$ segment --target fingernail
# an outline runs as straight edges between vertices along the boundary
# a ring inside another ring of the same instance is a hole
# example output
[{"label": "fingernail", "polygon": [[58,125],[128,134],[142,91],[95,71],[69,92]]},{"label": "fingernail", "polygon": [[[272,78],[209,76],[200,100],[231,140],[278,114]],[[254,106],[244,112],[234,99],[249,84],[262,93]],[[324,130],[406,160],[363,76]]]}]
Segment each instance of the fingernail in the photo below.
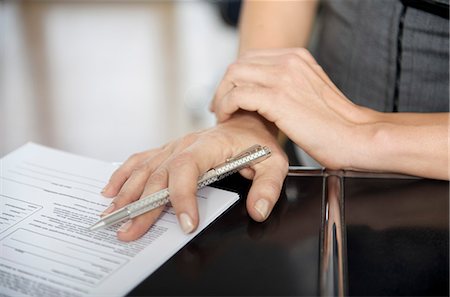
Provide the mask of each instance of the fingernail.
[{"label": "fingernail", "polygon": [[101,191],[100,193],[103,195],[105,195],[106,191],[107,193],[108,185],[106,185]]},{"label": "fingernail", "polygon": [[260,199],[255,203],[254,207],[262,217],[265,220],[267,217],[269,213],[269,204],[267,200],[265,199]]},{"label": "fingernail", "polygon": [[194,228],[193,222],[192,221],[188,214],[184,213],[181,213],[179,216],[179,221],[183,232],[187,234],[192,232]]},{"label": "fingernail", "polygon": [[130,228],[132,224],[132,220],[128,220],[128,221],[121,225],[119,229],[118,228],[118,232],[127,232],[129,228]]},{"label": "fingernail", "polygon": [[114,210],[115,206],[115,205],[116,204],[112,203],[99,215],[102,217],[110,213]]}]

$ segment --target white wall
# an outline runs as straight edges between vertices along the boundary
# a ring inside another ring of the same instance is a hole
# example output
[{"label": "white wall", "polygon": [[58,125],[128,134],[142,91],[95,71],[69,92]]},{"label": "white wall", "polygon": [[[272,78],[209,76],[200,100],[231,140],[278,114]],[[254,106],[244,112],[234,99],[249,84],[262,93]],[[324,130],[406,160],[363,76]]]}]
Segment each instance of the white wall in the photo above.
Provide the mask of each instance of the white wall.
[{"label": "white wall", "polygon": [[222,23],[214,5],[205,1],[166,1],[108,2],[56,1],[19,3],[14,0],[1,3],[0,14],[0,157],[28,141],[33,141],[72,152],[111,161],[124,159],[131,153],[160,145],[185,133],[212,125],[214,120],[207,110],[207,105],[225,68],[234,58],[237,45],[237,32]]}]

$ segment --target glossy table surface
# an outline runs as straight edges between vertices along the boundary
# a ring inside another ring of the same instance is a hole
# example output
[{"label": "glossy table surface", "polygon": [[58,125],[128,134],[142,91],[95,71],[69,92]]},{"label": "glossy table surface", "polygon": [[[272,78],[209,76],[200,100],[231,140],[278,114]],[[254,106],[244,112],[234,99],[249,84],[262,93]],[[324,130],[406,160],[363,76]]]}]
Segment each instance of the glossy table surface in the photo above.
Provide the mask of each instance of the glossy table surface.
[{"label": "glossy table surface", "polygon": [[[324,177],[319,175],[313,176],[288,176],[280,199],[268,220],[263,223],[256,223],[246,214],[245,199],[250,183],[237,175],[233,175],[215,186],[222,188],[237,191],[242,198],[237,203],[131,292],[130,296],[190,295],[195,296],[207,295],[302,296],[314,296],[325,295],[321,282],[321,267],[324,206]],[[344,177],[342,181],[344,200],[342,213],[344,246],[344,291],[346,295],[375,295],[379,296],[408,295],[449,295],[449,182],[420,179],[400,179]]]}]

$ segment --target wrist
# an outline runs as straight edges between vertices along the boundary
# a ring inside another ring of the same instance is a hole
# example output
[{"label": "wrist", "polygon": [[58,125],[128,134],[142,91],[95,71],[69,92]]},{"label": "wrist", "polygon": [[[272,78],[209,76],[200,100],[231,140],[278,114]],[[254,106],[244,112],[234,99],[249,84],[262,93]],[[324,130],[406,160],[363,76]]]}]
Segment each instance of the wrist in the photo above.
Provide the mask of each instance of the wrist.
[{"label": "wrist", "polygon": [[275,124],[267,120],[255,112],[251,112],[240,110],[231,115],[230,119],[223,124],[235,125],[239,127],[245,127],[249,129],[264,129],[268,131],[272,136],[277,137],[279,130]]},{"label": "wrist", "polygon": [[356,137],[358,144],[353,153],[354,157],[351,169],[363,171],[401,171],[400,168],[396,168],[396,161],[401,160],[404,153],[406,153],[399,143],[399,140],[396,135],[397,125],[389,120],[388,114],[368,109],[365,113],[365,121],[359,124],[357,128]]},{"label": "wrist", "polygon": [[363,171],[378,170],[380,167],[380,152],[384,151],[391,142],[388,140],[389,136],[386,132],[385,125],[383,125],[383,113],[379,112],[360,106],[356,106],[354,113],[355,116],[352,120],[351,128],[348,134],[350,141],[346,143],[351,144],[348,151],[347,158],[345,161],[344,169]]},{"label": "wrist", "polygon": [[246,147],[249,145],[255,144],[266,145],[275,150],[280,150],[278,141],[277,140],[278,129],[274,124],[267,121],[256,113],[243,111],[237,111],[227,121],[216,124],[218,125],[210,130],[215,132],[219,136],[218,139],[223,139],[227,145],[235,148]]}]

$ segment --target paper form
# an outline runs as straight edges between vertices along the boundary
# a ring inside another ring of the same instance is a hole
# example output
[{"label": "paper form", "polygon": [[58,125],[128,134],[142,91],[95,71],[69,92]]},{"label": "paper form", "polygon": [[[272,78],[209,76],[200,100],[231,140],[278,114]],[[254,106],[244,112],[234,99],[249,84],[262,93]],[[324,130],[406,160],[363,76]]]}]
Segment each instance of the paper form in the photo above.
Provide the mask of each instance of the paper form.
[{"label": "paper form", "polygon": [[100,195],[101,190],[116,167],[112,164],[67,153],[29,143],[0,160],[0,296],[123,296],[153,272],[230,206],[238,200],[238,195],[232,192],[206,187],[198,192],[198,201],[200,224],[195,233],[186,236],[180,229],[173,210],[167,207],[159,219],[143,237],[131,243],[120,242],[116,238],[117,225],[93,232],[86,229],[99,219],[99,215],[109,204],[111,200]]}]

